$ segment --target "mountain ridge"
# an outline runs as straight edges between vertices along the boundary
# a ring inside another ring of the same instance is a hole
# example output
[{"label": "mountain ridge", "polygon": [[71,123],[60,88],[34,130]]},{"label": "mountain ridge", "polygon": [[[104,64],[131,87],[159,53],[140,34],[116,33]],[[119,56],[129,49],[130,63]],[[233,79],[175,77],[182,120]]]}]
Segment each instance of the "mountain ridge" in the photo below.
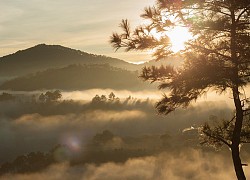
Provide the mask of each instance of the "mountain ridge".
[{"label": "mountain ridge", "polygon": [[20,50],[14,53],[0,57],[0,76],[18,76],[45,70],[51,68],[58,68],[67,66],[71,64],[109,64],[112,66],[125,69],[134,71],[140,69],[141,66],[134,64],[129,63],[123,60],[102,55],[96,55],[66,47],[60,45],[56,45],[38,44],[38,45],[22,50]]},{"label": "mountain ridge", "polygon": [[106,88],[117,89],[122,89],[137,90],[146,89],[150,88],[149,84],[145,83],[139,79],[137,72],[130,71],[114,67],[108,64],[104,64],[78,65],[74,64],[66,67],[60,68],[54,68],[48,69],[44,71],[39,71],[34,74],[27,75],[18,77],[7,81],[0,85],[0,90],[26,91],[30,91],[46,89],[74,90],[81,90],[99,88],[108,89]]}]

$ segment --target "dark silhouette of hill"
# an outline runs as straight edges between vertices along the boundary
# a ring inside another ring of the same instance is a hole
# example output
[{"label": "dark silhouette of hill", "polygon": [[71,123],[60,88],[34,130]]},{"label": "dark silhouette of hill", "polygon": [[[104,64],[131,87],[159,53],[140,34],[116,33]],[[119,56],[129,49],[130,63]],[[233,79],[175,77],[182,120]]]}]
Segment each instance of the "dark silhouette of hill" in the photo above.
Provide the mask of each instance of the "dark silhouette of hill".
[{"label": "dark silhouette of hill", "polygon": [[147,83],[143,83],[138,77],[138,73],[118,68],[113,67],[108,64],[97,64],[95,65],[70,65],[64,68],[60,68],[50,69],[32,74],[20,77],[4,82],[0,87],[2,89],[26,91],[42,89],[54,89],[73,90],[97,88],[127,89],[132,90],[138,90],[147,88],[151,87]]},{"label": "dark silhouette of hill", "polygon": [[104,64],[108,63],[112,66],[129,70],[137,70],[141,68],[134,64],[129,63],[119,59],[98,55],[91,54],[77,50],[65,47],[58,45],[52,45],[40,44],[33,47],[23,50],[17,51],[16,53],[1,57],[0,58],[0,75],[5,77],[10,76],[18,76],[33,73],[51,68],[65,67],[71,64]]}]

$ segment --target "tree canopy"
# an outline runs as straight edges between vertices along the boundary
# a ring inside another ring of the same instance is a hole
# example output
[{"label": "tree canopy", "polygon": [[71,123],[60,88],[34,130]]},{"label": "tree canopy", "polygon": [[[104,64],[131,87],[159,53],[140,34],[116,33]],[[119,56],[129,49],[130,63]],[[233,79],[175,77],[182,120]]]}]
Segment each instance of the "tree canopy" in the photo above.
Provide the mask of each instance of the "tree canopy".
[{"label": "tree canopy", "polygon": [[62,94],[61,94],[60,90],[56,90],[54,91],[47,91],[45,94],[41,93],[39,97],[39,100],[42,102],[51,102],[56,101],[62,98]]},{"label": "tree canopy", "polygon": [[[127,20],[122,20],[120,26],[124,32],[120,33],[113,33],[110,42],[115,49],[125,48],[126,51],[135,50],[154,50],[152,55],[157,61],[178,54],[184,59],[183,65],[177,68],[169,66],[153,67],[145,67],[142,71],[141,78],[152,82],[159,81],[159,89],[169,89],[170,93],[165,95],[156,105],[156,107],[160,113],[167,114],[180,107],[187,107],[190,103],[195,101],[201,96],[212,90],[221,93],[225,91],[231,91],[235,106],[235,116],[233,120],[229,120],[224,124],[230,124],[227,126],[220,125],[215,128],[211,128],[207,123],[202,129],[203,134],[210,138],[210,143],[222,142],[230,147],[232,151],[232,156],[236,173],[238,179],[245,179],[241,161],[239,154],[239,147],[245,137],[248,141],[250,137],[245,135],[244,131],[250,128],[243,128],[250,123],[244,123],[245,116],[249,115],[248,98],[245,93],[244,88],[250,81],[250,4],[248,0],[157,0],[154,7],[146,7],[141,17],[146,20],[145,25],[138,26],[133,32]],[[167,32],[176,26],[186,27],[192,34],[193,38],[186,43],[185,49],[176,53],[171,48],[171,37],[167,36]],[[215,130],[223,127],[230,131],[230,135],[223,134]]]}]

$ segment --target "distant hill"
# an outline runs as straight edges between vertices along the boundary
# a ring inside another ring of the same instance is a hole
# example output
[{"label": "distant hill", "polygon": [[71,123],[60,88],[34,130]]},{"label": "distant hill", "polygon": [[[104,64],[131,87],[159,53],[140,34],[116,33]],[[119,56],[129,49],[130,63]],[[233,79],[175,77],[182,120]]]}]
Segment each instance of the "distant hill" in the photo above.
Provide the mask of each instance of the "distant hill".
[{"label": "distant hill", "polygon": [[1,57],[0,58],[0,76],[4,77],[24,75],[30,73],[34,73],[38,71],[45,70],[51,68],[56,68],[63,67],[67,66],[71,64],[109,64],[112,66],[125,69],[134,71],[140,69],[141,66],[129,63],[119,59],[104,56],[100,55],[88,54],[88,53],[58,45],[51,45],[42,44],[23,50],[17,51],[16,53]]},{"label": "distant hill", "polygon": [[182,57],[178,56],[174,56],[176,57],[170,57],[166,59],[163,59],[158,61],[154,60],[149,60],[151,61],[146,62],[143,64],[141,64],[141,67],[145,66],[149,67],[147,66],[155,66],[160,67],[158,66],[165,65],[163,66],[168,65],[177,67],[181,65],[182,65],[183,61]]},{"label": "distant hill", "polygon": [[47,89],[77,90],[96,88],[106,88],[119,89],[138,90],[152,88],[152,86],[149,86],[148,83],[145,83],[136,76],[138,76],[137,72],[128,71],[123,69],[113,67],[107,64],[99,64],[97,65],[70,65],[66,67],[62,68],[50,69],[32,74],[20,77],[4,82],[0,87],[0,89],[5,90],[30,91],[32,90]]}]

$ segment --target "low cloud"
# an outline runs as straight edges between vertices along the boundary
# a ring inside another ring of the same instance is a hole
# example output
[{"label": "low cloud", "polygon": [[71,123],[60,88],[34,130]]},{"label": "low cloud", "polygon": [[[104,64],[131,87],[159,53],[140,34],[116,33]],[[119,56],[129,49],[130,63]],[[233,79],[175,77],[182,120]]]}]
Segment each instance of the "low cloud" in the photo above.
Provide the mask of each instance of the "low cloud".
[{"label": "low cloud", "polygon": [[[131,136],[135,137],[145,135],[160,135],[166,133],[172,135],[180,133],[185,128],[202,124],[209,119],[209,115],[215,115],[219,117],[231,117],[232,111],[225,102],[217,103],[212,102],[200,103],[185,110],[181,109],[167,116],[157,115],[152,102],[148,101],[132,101],[131,103],[115,104],[73,104],[67,104],[49,107],[43,106],[37,109],[41,108],[40,113],[31,113],[33,107],[28,106],[27,108],[16,104],[7,106],[4,108],[10,108],[9,111],[19,112],[21,116],[17,118],[8,118],[2,117],[0,121],[0,140],[1,146],[0,153],[5,155],[0,158],[2,162],[11,160],[17,156],[34,151],[47,151],[57,144],[62,144],[68,137],[76,139],[84,146],[96,133],[100,133],[104,130],[108,130],[119,136]],[[69,114],[64,112],[70,109]],[[71,110],[76,112],[70,113]],[[116,143],[120,144],[117,139]],[[7,111],[8,109],[3,110]]]},{"label": "low cloud", "polygon": [[[100,165],[90,164],[83,166],[70,166],[66,164],[55,165],[50,167],[43,172],[23,175],[7,175],[1,178],[1,180],[41,180],[45,179],[52,180],[62,179],[67,180],[75,179],[102,180],[153,180],[163,180],[167,179],[176,180],[191,179],[189,180],[211,179],[215,180],[228,179],[226,180],[236,179],[230,159],[220,154],[210,153],[192,149],[184,149],[182,152],[162,153],[158,155],[141,158],[136,158],[130,159],[124,163],[113,163],[111,162]],[[246,176],[250,177],[249,171],[245,168]]]},{"label": "low cloud", "polygon": [[148,99],[146,98],[153,99],[159,99],[162,97],[160,92],[156,90],[134,91],[124,90],[105,89],[88,89],[90,90],[78,91],[72,91],[68,92],[66,91],[62,92],[64,99],[69,100],[71,99],[76,100],[83,100],[88,101],[92,99],[96,94],[100,95],[104,95],[108,97],[108,95],[112,92],[118,97],[122,99],[124,99],[132,95],[133,98],[144,99]]},{"label": "low cloud", "polygon": [[140,120],[146,118],[146,113],[138,110],[133,110],[113,111],[96,110],[92,111],[89,111],[85,113],[81,114],[56,115],[52,116],[45,116],[45,117],[38,114],[32,114],[24,115],[21,117],[17,119],[12,122],[13,126],[17,128],[20,127],[30,129],[46,129],[57,128],[63,126],[79,127],[79,125],[82,129],[86,124],[90,124],[107,123],[115,121],[116,122],[123,121],[127,121],[135,119]]}]

